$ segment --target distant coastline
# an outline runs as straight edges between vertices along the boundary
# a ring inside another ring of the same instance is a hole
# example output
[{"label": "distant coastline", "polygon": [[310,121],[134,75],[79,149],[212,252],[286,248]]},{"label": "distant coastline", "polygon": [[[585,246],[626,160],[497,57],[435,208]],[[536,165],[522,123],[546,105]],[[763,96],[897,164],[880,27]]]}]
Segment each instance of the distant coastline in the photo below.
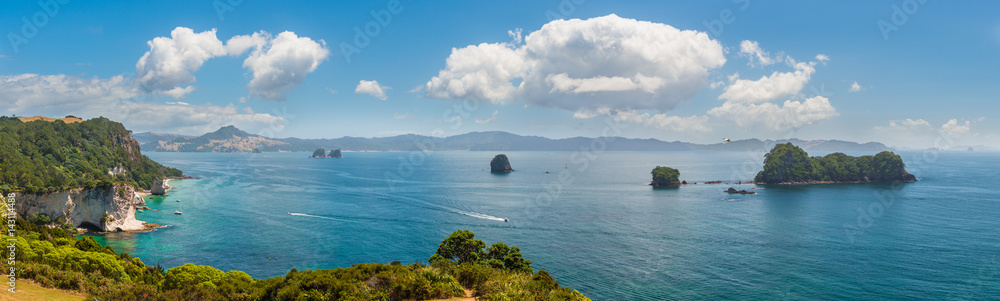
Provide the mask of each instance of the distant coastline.
[{"label": "distant coastline", "polygon": [[[248,133],[233,126],[225,126],[216,131],[196,137],[168,134],[138,133],[132,135],[140,144],[143,151],[170,152],[228,152],[232,153],[271,152],[310,152],[317,149],[340,149],[346,152],[397,151],[578,151],[581,146],[588,146],[597,138],[579,137],[556,139],[534,136],[524,136],[500,131],[474,132],[446,137],[436,137],[416,135],[404,135],[378,138],[346,137],[327,139],[271,138]],[[616,137],[606,144],[605,151],[744,151],[765,152],[775,145],[789,142],[804,146],[811,151],[879,152],[892,149],[881,143],[877,142],[861,143],[837,140],[812,140],[790,139],[773,140],[749,139],[713,144],[700,144],[677,141]]]}]

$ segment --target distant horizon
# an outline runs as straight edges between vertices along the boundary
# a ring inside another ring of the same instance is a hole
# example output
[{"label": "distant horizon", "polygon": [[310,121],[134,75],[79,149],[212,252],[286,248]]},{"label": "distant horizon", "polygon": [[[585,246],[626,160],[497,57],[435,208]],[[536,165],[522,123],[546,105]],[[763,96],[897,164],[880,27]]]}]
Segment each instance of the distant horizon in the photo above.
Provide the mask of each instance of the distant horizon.
[{"label": "distant horizon", "polygon": [[[711,145],[722,144],[726,142],[708,143],[700,143],[688,141],[676,140],[665,140],[654,138],[633,137],[621,136],[610,136],[590,137],[584,136],[562,137],[558,138],[538,135],[531,135],[521,134],[505,131],[495,130],[493,131],[475,131],[444,136],[442,137],[414,134],[403,134],[387,136],[376,136],[372,137],[364,136],[348,136],[317,138],[285,137],[272,137],[264,136],[262,137],[273,139],[304,139],[309,140],[314,139],[321,140],[325,139],[329,140],[347,138],[360,138],[367,139],[388,138],[412,135],[416,136],[427,137],[446,138],[478,133],[503,133],[523,137],[537,137],[552,140],[561,140],[578,138],[593,139],[604,137],[608,137],[643,140],[646,139],[651,139],[664,142],[684,143],[698,145]],[[862,145],[872,143],[877,143],[894,150],[924,150],[924,148],[914,148],[894,146],[878,141],[864,141],[866,142],[838,139],[806,139],[793,137],[776,139],[770,138],[750,138],[733,140],[729,143],[752,140],[761,141],[786,141],[797,140],[805,142],[818,141],[839,141],[859,144]],[[193,138],[218,131],[218,130],[205,133],[201,135],[184,135],[172,133],[140,132],[132,134],[177,135],[183,137]],[[960,150],[960,148],[973,147],[987,147],[986,151],[1000,150],[1000,149],[983,145],[960,145],[953,148],[942,150]],[[218,129],[232,126],[241,131],[244,131],[233,125],[227,125]],[[248,134],[261,136],[261,135],[248,132]],[[358,151],[356,150],[344,150],[347,151]]]}]

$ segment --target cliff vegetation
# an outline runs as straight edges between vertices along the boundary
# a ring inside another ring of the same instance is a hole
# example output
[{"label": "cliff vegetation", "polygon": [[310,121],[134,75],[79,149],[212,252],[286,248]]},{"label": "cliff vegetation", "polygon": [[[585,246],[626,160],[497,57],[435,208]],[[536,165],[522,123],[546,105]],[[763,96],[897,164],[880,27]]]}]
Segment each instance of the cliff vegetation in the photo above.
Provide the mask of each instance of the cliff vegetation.
[{"label": "cliff vegetation", "polygon": [[84,187],[109,186],[114,183],[124,183],[143,188],[151,187],[155,178],[169,176],[181,176],[181,170],[165,167],[141,154],[138,143],[130,136],[130,132],[121,124],[102,117],[68,124],[60,120],[48,121],[41,120],[26,122],[14,117],[0,117],[0,171],[0,193],[19,191],[31,193],[44,193]]}]

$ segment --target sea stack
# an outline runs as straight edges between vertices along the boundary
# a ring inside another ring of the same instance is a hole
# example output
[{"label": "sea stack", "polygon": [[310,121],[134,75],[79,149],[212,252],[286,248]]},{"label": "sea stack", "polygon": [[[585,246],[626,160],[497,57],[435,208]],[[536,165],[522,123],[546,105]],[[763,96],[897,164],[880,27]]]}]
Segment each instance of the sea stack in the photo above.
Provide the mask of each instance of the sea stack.
[{"label": "sea stack", "polygon": [[505,154],[498,154],[492,159],[490,164],[491,166],[491,172],[496,173],[508,173],[513,171],[513,170],[507,157]]},{"label": "sea stack", "polygon": [[166,195],[164,182],[163,179],[157,178],[155,179],[154,179],[153,183],[150,189],[150,193],[153,195],[162,196]]},{"label": "sea stack", "polygon": [[319,148],[314,151],[314,153],[308,158],[327,158],[326,153],[324,148]]},{"label": "sea stack", "polygon": [[331,151],[328,157],[331,158],[342,158],[341,150],[340,149],[336,149]]}]

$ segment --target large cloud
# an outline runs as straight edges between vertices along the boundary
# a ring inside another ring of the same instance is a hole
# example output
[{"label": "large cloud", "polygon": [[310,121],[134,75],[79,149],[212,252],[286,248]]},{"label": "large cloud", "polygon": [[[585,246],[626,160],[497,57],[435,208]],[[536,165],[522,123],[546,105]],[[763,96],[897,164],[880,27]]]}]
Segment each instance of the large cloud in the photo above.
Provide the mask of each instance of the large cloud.
[{"label": "large cloud", "polygon": [[177,86],[193,83],[196,79],[193,74],[202,66],[205,61],[213,57],[224,55],[228,53],[222,42],[217,38],[215,29],[195,34],[191,28],[177,27],[171,33],[171,37],[157,37],[147,43],[150,48],[139,60],[136,64],[136,75],[135,82],[146,92],[157,92],[172,91],[170,95],[178,98],[183,97],[185,93],[179,93],[186,89],[176,90]]},{"label": "large cloud", "polygon": [[530,66],[521,51],[513,49],[507,44],[483,44],[473,45],[458,49],[453,49],[446,62],[446,69],[440,71],[438,76],[434,77],[426,84],[425,93],[428,97],[447,99],[463,99],[497,103],[503,103],[516,99],[519,89],[511,82],[516,78],[522,78]]},{"label": "large cloud", "polygon": [[171,33],[171,37],[158,37],[146,43],[151,47],[137,62],[134,82],[143,92],[167,95],[176,98],[182,98],[196,89],[192,86],[181,87],[196,82],[195,74],[206,61],[212,58],[225,55],[238,56],[253,48],[253,52],[242,65],[253,73],[253,80],[247,85],[253,95],[272,100],[284,99],[283,92],[302,83],[307,73],[314,71],[329,54],[324,41],[317,42],[307,37],[299,37],[291,32],[283,32],[275,38],[263,31],[247,35],[240,35],[230,38],[225,44],[217,38],[215,29],[198,33],[189,28],[177,27]]},{"label": "large cloud", "polygon": [[666,111],[672,109],[680,102],[688,100],[706,85],[706,78],[710,70],[721,67],[726,61],[721,45],[704,33],[690,30],[682,31],[668,25],[623,18],[614,15],[583,20],[555,20],[525,37],[523,46],[512,43],[483,44],[454,49],[447,61],[446,68],[425,84],[425,96],[444,99],[462,99],[506,103],[518,98],[524,99],[528,104],[560,108],[572,111],[591,111],[606,108],[624,111],[642,109]]},{"label": "large cloud", "polygon": [[7,115],[44,115],[58,118],[70,114],[86,118],[102,116],[124,123],[129,129],[140,131],[162,131],[174,133],[198,135],[214,130],[224,125],[233,124],[245,130],[251,131],[285,125],[285,117],[268,114],[255,113],[248,107],[241,109],[233,105],[219,106],[209,104],[201,105],[189,105],[182,102],[162,103],[143,101],[130,101],[130,98],[141,96],[143,92],[138,88],[133,86],[121,76],[116,76],[109,79],[87,78],[65,75],[49,75],[24,74],[13,76],[0,76],[0,113]]},{"label": "large cloud", "polygon": [[[820,63],[825,64],[830,58],[822,54],[815,56],[816,62],[797,62],[791,57],[780,55],[787,64],[795,70],[791,72],[774,72],[769,76],[764,76],[756,80],[739,79],[738,73],[730,77],[730,83],[718,98],[727,100],[722,106],[711,109],[708,114],[742,127],[761,127],[775,131],[779,131],[797,128],[840,115],[825,96],[816,96],[799,101],[794,101],[788,98],[805,98],[800,93],[816,71],[815,66]],[[742,41],[740,55],[750,58],[752,66],[766,66],[775,63],[768,53],[762,50],[757,42]],[[769,101],[785,98],[784,104],[777,104]]]},{"label": "large cloud", "polygon": [[253,78],[247,86],[253,95],[266,99],[275,100],[284,100],[283,92],[304,82],[306,74],[314,71],[329,55],[325,41],[321,40],[317,42],[307,37],[299,37],[294,32],[284,31],[265,46],[256,48],[244,62],[243,66],[251,70]]}]

